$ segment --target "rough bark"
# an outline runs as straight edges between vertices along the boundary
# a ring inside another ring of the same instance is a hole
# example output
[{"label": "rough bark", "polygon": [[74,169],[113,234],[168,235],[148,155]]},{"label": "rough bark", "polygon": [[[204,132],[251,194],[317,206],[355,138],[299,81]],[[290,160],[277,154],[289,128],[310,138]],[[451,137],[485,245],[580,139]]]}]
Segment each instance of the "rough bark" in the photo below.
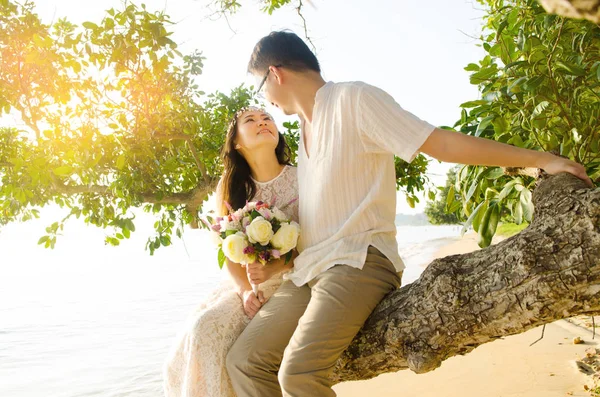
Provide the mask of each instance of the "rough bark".
[{"label": "rough bark", "polygon": [[541,4],[547,12],[557,14],[563,16],[580,19],[586,19],[596,23],[600,23],[600,0],[539,0]]},{"label": "rough bark", "polygon": [[573,316],[600,312],[600,189],[590,190],[578,179],[567,173],[543,180],[534,192],[535,215],[532,224],[522,232],[494,246],[464,255],[449,256],[432,262],[417,281],[391,293],[380,303],[338,363],[333,380],[337,382],[370,378],[382,373],[410,369],[417,373],[424,373],[439,367],[444,360],[455,355],[464,355],[480,345],[508,335],[517,334],[537,326]]}]

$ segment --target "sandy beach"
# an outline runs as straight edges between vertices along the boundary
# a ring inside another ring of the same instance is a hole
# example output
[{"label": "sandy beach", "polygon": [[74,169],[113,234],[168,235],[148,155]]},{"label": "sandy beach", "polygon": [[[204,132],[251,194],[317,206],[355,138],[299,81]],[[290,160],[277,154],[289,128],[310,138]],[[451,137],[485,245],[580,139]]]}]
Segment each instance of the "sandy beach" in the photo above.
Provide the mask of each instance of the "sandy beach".
[{"label": "sandy beach", "polygon": [[[590,396],[583,386],[592,386],[592,379],[578,370],[576,361],[584,357],[586,349],[597,346],[597,342],[592,339],[592,331],[563,320],[546,325],[545,337],[533,346],[529,345],[541,337],[542,327],[480,346],[470,353],[464,356],[453,357],[445,361],[440,368],[426,374],[417,375],[408,370],[382,375],[367,381],[348,382],[337,385],[333,388],[340,397],[362,397],[366,396],[387,397],[520,397],[543,397]],[[470,252],[478,248],[476,234],[467,234],[460,240],[443,247],[436,253],[435,258]],[[572,340],[577,337],[583,338],[584,344],[575,345]],[[502,239],[496,237],[495,242]]]}]

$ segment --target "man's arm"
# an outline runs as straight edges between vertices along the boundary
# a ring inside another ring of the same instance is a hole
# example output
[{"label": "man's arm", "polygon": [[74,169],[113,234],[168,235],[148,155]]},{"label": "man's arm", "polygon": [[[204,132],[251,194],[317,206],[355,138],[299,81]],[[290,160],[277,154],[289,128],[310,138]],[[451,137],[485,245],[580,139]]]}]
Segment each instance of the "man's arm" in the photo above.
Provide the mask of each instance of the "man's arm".
[{"label": "man's arm", "polygon": [[550,174],[557,174],[563,172],[568,172],[582,179],[591,187],[593,184],[582,165],[572,161],[546,152],[542,152],[520,148],[494,141],[436,128],[424,142],[419,151],[437,159],[446,162],[474,165],[513,167],[525,167],[540,168]]}]

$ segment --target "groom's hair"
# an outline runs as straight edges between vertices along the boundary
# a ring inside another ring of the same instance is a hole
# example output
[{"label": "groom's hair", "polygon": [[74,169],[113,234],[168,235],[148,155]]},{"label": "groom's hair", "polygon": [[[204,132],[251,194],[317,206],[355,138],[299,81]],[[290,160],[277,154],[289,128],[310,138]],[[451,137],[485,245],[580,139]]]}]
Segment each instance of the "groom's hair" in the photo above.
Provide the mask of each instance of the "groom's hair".
[{"label": "groom's hair", "polygon": [[267,72],[269,66],[285,67],[297,71],[309,71],[321,72],[320,66],[316,57],[302,39],[292,32],[284,31],[276,31],[262,38],[255,46],[248,65],[248,72],[252,74],[259,75]]}]

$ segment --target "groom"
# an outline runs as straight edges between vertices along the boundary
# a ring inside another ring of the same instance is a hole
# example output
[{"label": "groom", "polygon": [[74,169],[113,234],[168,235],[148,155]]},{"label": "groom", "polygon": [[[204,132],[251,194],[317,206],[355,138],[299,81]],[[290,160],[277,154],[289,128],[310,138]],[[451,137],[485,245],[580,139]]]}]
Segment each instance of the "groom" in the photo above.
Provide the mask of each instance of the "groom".
[{"label": "groom", "polygon": [[266,397],[275,396],[316,397],[335,396],[329,377],[339,356],[347,347],[377,304],[387,293],[400,286],[400,276],[404,266],[397,252],[395,218],[396,200],[394,154],[409,162],[420,152],[440,160],[454,163],[541,168],[551,174],[570,172],[592,184],[581,165],[546,153],[527,150],[436,128],[402,109],[385,91],[361,82],[333,83],[324,81],[316,57],[299,37],[290,32],[274,32],[259,41],[255,47],[249,63],[249,72],[259,78],[266,98],[286,114],[298,114],[302,123],[298,160],[299,208],[301,239],[293,272],[253,319],[230,350],[227,359],[227,369],[238,397]]}]

